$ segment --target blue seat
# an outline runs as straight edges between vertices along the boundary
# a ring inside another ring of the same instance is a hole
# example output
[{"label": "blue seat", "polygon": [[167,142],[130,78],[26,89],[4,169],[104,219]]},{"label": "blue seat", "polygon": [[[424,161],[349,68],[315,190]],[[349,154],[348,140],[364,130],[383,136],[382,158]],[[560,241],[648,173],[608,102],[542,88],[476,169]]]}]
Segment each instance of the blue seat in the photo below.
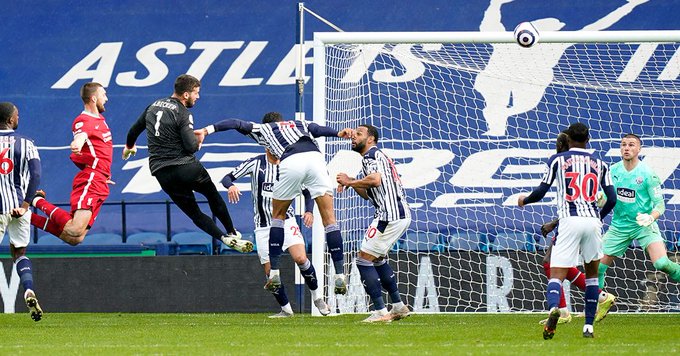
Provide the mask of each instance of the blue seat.
[{"label": "blue seat", "polygon": [[[256,243],[254,232],[242,232],[242,239],[245,240],[251,241],[253,244],[253,252],[257,251],[258,247]],[[229,247],[225,244],[221,242],[219,244],[219,252],[218,252],[220,255],[225,254],[236,252],[238,252]]]},{"label": "blue seat", "polygon": [[469,250],[476,251],[483,250],[486,244],[486,242],[482,243],[481,234],[473,232],[459,232],[453,234],[449,237],[448,250]]},{"label": "blue seat", "polygon": [[211,236],[203,232],[183,232],[172,236],[172,240],[178,244],[177,249],[177,253],[180,255],[212,255],[213,247]]},{"label": "blue seat", "polygon": [[38,237],[37,245],[60,246],[62,245],[71,246],[59,238],[53,235],[42,235]]},{"label": "blue seat", "polygon": [[439,234],[431,232],[407,232],[402,248],[408,251],[418,252],[421,251],[438,251],[440,252],[444,250],[444,245],[440,242]]},{"label": "blue seat", "polygon": [[518,250],[533,250],[533,238],[530,242],[530,237],[528,234],[521,232],[497,232],[493,238],[491,246],[491,249],[495,251]]},{"label": "blue seat", "polygon": [[111,233],[94,233],[92,234],[87,234],[84,238],[80,245],[117,245],[122,244],[122,236],[117,234]]},{"label": "blue seat", "polygon": [[167,242],[167,238],[166,234],[161,233],[157,232],[140,232],[142,233],[137,233],[129,235],[126,240],[126,243],[131,244],[151,245],[159,243],[163,243]]}]

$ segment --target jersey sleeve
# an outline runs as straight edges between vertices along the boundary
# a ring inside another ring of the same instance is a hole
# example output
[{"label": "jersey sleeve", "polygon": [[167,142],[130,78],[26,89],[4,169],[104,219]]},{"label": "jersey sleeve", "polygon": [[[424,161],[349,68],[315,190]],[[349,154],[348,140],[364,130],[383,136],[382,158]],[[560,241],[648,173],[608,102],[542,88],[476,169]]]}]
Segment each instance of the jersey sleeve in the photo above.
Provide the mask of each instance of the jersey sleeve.
[{"label": "jersey sleeve", "polygon": [[548,185],[552,185],[557,175],[558,170],[559,166],[559,161],[555,158],[558,156],[554,155],[549,159],[549,161],[547,167],[547,169],[541,181],[541,182],[546,184]]},{"label": "jersey sleeve", "polygon": [[652,210],[646,213],[651,213],[651,211],[657,211],[660,215],[664,213],[665,209],[665,205],[663,197],[661,182],[660,178],[653,171],[649,170],[647,179],[645,179],[647,192],[652,202]]},{"label": "jersey sleeve", "polygon": [[191,153],[198,151],[198,142],[196,137],[193,131],[193,117],[191,113],[187,112],[180,112],[178,121],[179,131],[181,136],[183,149],[188,152]]},{"label": "jersey sleeve", "polygon": [[[72,129],[73,137],[84,134],[88,138],[84,144],[90,146],[89,137],[93,136],[94,128],[91,120],[85,120],[80,116],[73,121]],[[90,154],[84,154],[71,154],[71,160],[81,169],[86,166],[90,166],[94,165],[95,157]]]},{"label": "jersey sleeve", "polygon": [[238,179],[244,176],[249,175],[253,173],[256,162],[257,156],[249,159],[243,162],[236,167],[230,174],[233,176],[234,180]]}]

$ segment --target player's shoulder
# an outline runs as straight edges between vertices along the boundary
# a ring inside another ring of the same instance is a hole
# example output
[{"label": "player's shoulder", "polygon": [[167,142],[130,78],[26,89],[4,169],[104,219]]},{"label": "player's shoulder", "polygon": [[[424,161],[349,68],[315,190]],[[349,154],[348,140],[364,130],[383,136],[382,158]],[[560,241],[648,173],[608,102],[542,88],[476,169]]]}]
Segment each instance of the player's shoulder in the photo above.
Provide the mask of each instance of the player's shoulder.
[{"label": "player's shoulder", "polygon": [[34,145],[35,143],[33,139],[25,135],[21,134],[15,132],[13,135],[14,136],[19,140],[23,140],[29,143]]},{"label": "player's shoulder", "polygon": [[366,153],[363,158],[365,159],[363,160],[375,160],[382,157],[386,157],[384,153],[376,146],[372,146]]},{"label": "player's shoulder", "polygon": [[623,161],[620,161],[615,163],[610,166],[610,171],[613,172],[619,171],[623,169]]}]

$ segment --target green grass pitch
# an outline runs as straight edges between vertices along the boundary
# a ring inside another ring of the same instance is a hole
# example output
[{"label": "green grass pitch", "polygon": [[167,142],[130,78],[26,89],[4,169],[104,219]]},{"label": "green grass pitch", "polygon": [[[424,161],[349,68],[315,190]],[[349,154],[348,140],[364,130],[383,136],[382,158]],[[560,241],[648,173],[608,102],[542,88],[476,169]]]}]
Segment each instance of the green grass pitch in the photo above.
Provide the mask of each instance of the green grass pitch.
[{"label": "green grass pitch", "polygon": [[559,325],[554,340],[543,340],[539,320],[543,316],[538,314],[493,314],[414,315],[406,319],[388,324],[364,324],[360,322],[366,315],[346,315],[334,317],[315,317],[300,315],[287,319],[268,319],[265,314],[185,314],[47,313],[41,322],[33,322],[26,313],[13,314],[0,314],[0,355],[27,353],[50,355],[61,354],[268,354],[510,354],[619,354],[655,353],[672,354],[680,352],[680,314],[614,315],[595,325],[595,339],[583,339],[581,333],[583,318],[575,318],[572,323]]}]

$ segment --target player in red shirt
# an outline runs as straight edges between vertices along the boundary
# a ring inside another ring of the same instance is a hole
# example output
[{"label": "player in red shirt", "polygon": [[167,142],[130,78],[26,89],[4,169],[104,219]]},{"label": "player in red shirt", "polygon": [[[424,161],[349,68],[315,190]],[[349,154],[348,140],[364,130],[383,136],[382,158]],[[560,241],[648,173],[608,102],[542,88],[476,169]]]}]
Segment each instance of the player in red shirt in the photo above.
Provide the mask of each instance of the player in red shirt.
[{"label": "player in red shirt", "polygon": [[84,105],[84,110],[72,123],[73,139],[70,146],[72,153],[69,157],[80,170],[73,179],[72,191],[70,199],[71,207],[70,213],[55,206],[46,200],[44,192],[38,191],[31,204],[44,213],[48,217],[32,214],[31,224],[56,236],[72,245],[77,245],[82,241],[94,222],[102,205],[110,193],[108,184],[113,183],[110,179],[113,148],[112,135],[104,117],[100,114],[105,111],[104,105],[108,101],[106,91],[100,83],[89,82],[83,85],[80,92]]}]

